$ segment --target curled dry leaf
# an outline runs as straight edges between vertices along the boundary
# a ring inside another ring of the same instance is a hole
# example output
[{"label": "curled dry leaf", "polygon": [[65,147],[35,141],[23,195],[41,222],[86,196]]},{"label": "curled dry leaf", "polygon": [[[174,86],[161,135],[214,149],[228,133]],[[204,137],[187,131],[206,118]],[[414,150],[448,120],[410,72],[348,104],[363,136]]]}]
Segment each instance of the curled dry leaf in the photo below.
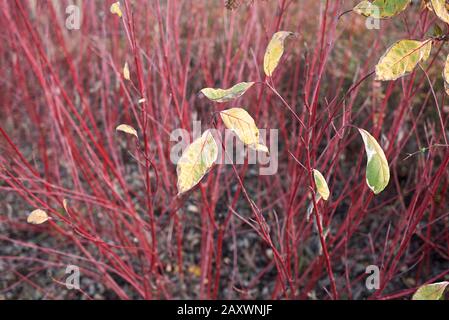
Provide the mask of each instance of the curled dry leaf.
[{"label": "curled dry leaf", "polygon": [[366,1],[362,1],[353,8],[353,11],[357,13],[366,17],[371,17],[383,19],[390,18],[397,15],[406,9],[409,4],[410,4],[411,0],[380,0],[368,1],[364,0]]},{"label": "curled dry leaf", "polygon": [[220,112],[220,115],[226,127],[234,132],[243,143],[253,149],[259,151],[268,152],[268,148],[264,145],[259,142],[259,130],[255,123],[254,119],[251,117],[247,111],[241,108],[232,108]]},{"label": "curled dry leaf", "polygon": [[432,43],[430,40],[421,41],[411,40],[400,40],[391,46],[381,58],[375,68],[376,80],[395,80],[411,72],[419,62],[427,60],[430,54]]},{"label": "curled dry leaf", "polygon": [[41,224],[49,220],[49,218],[47,214],[44,210],[39,209],[35,209],[37,210],[32,211],[28,217],[27,218],[27,222],[31,224]]},{"label": "curled dry leaf", "polygon": [[121,16],[123,15],[120,7],[120,3],[119,1],[114,3],[113,3],[110,8],[110,12],[113,14],[115,14],[119,16],[119,17],[123,17]]},{"label": "curled dry leaf", "polygon": [[366,180],[367,184],[372,191],[377,194],[384,190],[388,184],[390,177],[388,162],[382,149],[374,137],[365,130],[363,129],[358,129],[362,137],[367,155]]},{"label": "curled dry leaf", "polygon": [[449,281],[444,281],[442,282],[424,285],[418,288],[418,289],[415,293],[412,298],[412,300],[440,300],[444,298],[444,294],[445,290],[449,285]]},{"label": "curled dry leaf", "polygon": [[66,212],[68,212],[68,201],[65,199],[63,199],[63,206]]},{"label": "curled dry leaf", "polygon": [[277,67],[282,56],[284,51],[284,42],[287,37],[293,35],[294,33],[286,31],[279,31],[274,34],[267,47],[264,57],[264,71],[267,77],[271,77],[273,72]]},{"label": "curled dry leaf", "polygon": [[228,89],[224,89],[204,88],[201,91],[207,98],[213,101],[223,103],[221,102],[226,102],[232,100],[241,96],[255,83],[253,82],[241,82]]},{"label": "curled dry leaf", "polygon": [[210,169],[217,159],[218,155],[218,147],[214,139],[210,130],[208,130],[203,133],[201,137],[192,142],[184,151],[177,164],[177,181],[178,195],[188,191],[198,184],[203,177]]},{"label": "curled dry leaf", "polygon": [[123,69],[123,75],[124,79],[129,80],[130,80],[130,75],[129,66],[127,62],[126,61]]},{"label": "curled dry leaf", "polygon": [[323,175],[318,170],[314,169],[313,168],[313,173],[314,179],[318,194],[324,199],[322,200],[328,200],[330,193],[327,183]]},{"label": "curled dry leaf", "polygon": [[125,124],[119,124],[121,125],[117,126],[116,131],[119,131],[124,132],[128,134],[134,135],[137,139],[138,137],[137,132],[132,126]]}]

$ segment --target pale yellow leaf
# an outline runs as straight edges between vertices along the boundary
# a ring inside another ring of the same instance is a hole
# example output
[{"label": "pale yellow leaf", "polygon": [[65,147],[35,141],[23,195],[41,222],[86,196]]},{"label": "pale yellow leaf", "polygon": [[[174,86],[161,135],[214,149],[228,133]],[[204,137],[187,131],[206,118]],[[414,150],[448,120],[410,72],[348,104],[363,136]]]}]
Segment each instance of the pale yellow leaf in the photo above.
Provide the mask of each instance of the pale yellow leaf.
[{"label": "pale yellow leaf", "polygon": [[430,5],[434,12],[440,19],[446,23],[449,23],[449,13],[448,8],[446,2],[446,0],[430,0]]},{"label": "pale yellow leaf", "polygon": [[444,292],[449,283],[448,281],[444,281],[442,282],[424,285],[418,288],[418,289],[415,293],[412,298],[412,300],[442,300],[444,297]]},{"label": "pale yellow leaf", "polygon": [[188,191],[198,184],[203,177],[210,169],[217,159],[218,155],[218,147],[212,135],[211,131],[208,130],[203,133],[201,137],[192,142],[184,151],[177,164],[177,181],[178,195]]},{"label": "pale yellow leaf", "polygon": [[116,2],[112,4],[110,8],[110,12],[113,14],[115,14],[119,16],[120,17],[122,17],[122,12],[120,6],[120,2]]},{"label": "pale yellow leaf", "polygon": [[267,76],[271,77],[273,72],[277,67],[282,56],[284,51],[284,42],[287,37],[294,34],[291,32],[283,31],[279,31],[274,34],[267,47],[264,57],[264,71]]},{"label": "pale yellow leaf", "polygon": [[400,40],[391,46],[381,58],[375,68],[376,80],[395,80],[411,72],[419,62],[427,60],[430,54],[432,43],[430,40],[421,41],[411,40]]},{"label": "pale yellow leaf", "polygon": [[49,218],[47,214],[44,210],[39,209],[35,209],[37,210],[32,211],[27,218],[27,222],[31,224],[41,224],[49,220]]},{"label": "pale yellow leaf", "polygon": [[123,69],[123,76],[126,80],[130,80],[130,74],[129,67],[127,62],[126,61]]},{"label": "pale yellow leaf", "polygon": [[241,82],[228,89],[202,88],[201,92],[209,99],[216,102],[226,102],[232,100],[241,96],[255,83],[253,82]]},{"label": "pale yellow leaf", "polygon": [[328,200],[330,193],[327,183],[323,175],[318,170],[314,169],[313,170],[313,174],[316,187],[319,194],[324,200]]},{"label": "pale yellow leaf", "polygon": [[367,156],[366,179],[367,184],[372,191],[377,194],[384,190],[388,184],[390,177],[389,167],[388,162],[384,153],[382,149],[374,137],[365,130],[359,128],[359,132],[361,135],[364,143]]},{"label": "pale yellow leaf", "polygon": [[268,148],[259,142],[259,130],[255,123],[254,119],[251,117],[247,111],[241,108],[232,108],[220,112],[220,115],[226,127],[234,132],[243,143],[253,149],[268,152]]},{"label": "pale yellow leaf", "polygon": [[129,134],[134,135],[137,139],[138,137],[137,131],[131,126],[126,124],[125,124],[119,124],[121,125],[117,126],[116,130],[119,131]]}]

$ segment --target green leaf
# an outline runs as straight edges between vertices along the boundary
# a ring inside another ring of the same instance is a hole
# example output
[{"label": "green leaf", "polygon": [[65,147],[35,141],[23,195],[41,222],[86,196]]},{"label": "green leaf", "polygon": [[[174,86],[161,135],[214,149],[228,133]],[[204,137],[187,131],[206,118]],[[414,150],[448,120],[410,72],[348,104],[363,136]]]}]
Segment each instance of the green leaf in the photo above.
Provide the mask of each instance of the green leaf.
[{"label": "green leaf", "polygon": [[223,103],[221,102],[226,102],[237,98],[243,95],[255,82],[241,82],[228,89],[203,88],[201,91],[207,98],[213,101]]},{"label": "green leaf", "polygon": [[411,40],[400,40],[392,45],[380,59],[375,69],[376,76],[376,80],[395,80],[411,72],[419,62],[427,60],[430,54],[432,43],[430,40],[421,41]]},{"label": "green leaf", "polygon": [[446,6],[446,0],[431,0],[430,3],[430,5],[434,12],[440,19],[446,23],[449,23],[449,14],[448,9]]},{"label": "green leaf", "polygon": [[412,300],[440,300],[444,299],[444,291],[449,284],[448,280],[443,282],[435,283],[421,286],[415,293],[412,298]]},{"label": "green leaf", "polygon": [[366,17],[371,17],[384,19],[386,18],[390,18],[397,15],[406,9],[409,4],[410,4],[411,0],[375,0],[371,2],[365,0],[356,5],[352,10],[357,13]]},{"label": "green leaf", "polygon": [[231,108],[220,112],[220,115],[226,127],[234,132],[243,143],[253,149],[256,150],[267,152],[270,150],[264,145],[259,143],[259,130],[255,123],[254,119],[251,117],[247,111],[241,108]]},{"label": "green leaf", "polygon": [[218,155],[218,147],[213,137],[211,132],[208,130],[203,133],[201,137],[192,142],[184,151],[177,164],[177,175],[178,179],[177,182],[178,194],[185,193],[198,184],[203,177],[210,169],[217,159]]},{"label": "green leaf", "polygon": [[377,194],[384,190],[388,184],[390,177],[388,162],[382,149],[374,137],[369,134],[365,129],[358,129],[362,137],[367,155],[366,180],[367,184],[372,191]]},{"label": "green leaf", "polygon": [[273,72],[277,67],[282,56],[284,51],[284,42],[287,37],[292,35],[295,33],[284,31],[279,31],[274,34],[267,47],[264,57],[264,71],[267,77],[271,77]]},{"label": "green leaf", "polygon": [[325,200],[328,200],[330,192],[326,181],[324,177],[318,170],[314,169],[313,170],[314,179],[317,190],[317,191],[321,197]]}]

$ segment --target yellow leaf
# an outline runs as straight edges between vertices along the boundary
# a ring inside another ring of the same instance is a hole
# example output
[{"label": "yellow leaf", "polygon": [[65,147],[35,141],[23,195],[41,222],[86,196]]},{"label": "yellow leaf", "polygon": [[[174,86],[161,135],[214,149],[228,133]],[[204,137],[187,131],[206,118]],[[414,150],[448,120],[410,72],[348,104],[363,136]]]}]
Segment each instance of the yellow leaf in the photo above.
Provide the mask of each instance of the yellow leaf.
[{"label": "yellow leaf", "polygon": [[241,96],[255,83],[253,82],[241,82],[228,89],[224,89],[204,88],[201,91],[207,98],[213,101],[218,102],[226,102],[232,100]]},{"label": "yellow leaf", "polygon": [[200,267],[195,265],[191,265],[190,267],[189,265],[188,272],[190,273],[197,277],[200,277],[201,275],[201,269]]},{"label": "yellow leaf", "polygon": [[198,184],[203,177],[210,169],[217,159],[218,155],[218,147],[213,137],[211,132],[208,130],[203,133],[201,137],[192,142],[184,151],[177,164],[177,175],[178,179],[177,182],[178,194],[185,193]]},{"label": "yellow leaf", "polygon": [[116,130],[119,131],[124,132],[128,134],[134,135],[137,139],[138,138],[137,131],[131,126],[124,124],[120,124],[122,125],[117,126]]},{"label": "yellow leaf", "polygon": [[366,0],[362,1],[353,8],[353,11],[366,17],[370,17],[379,18],[383,19],[392,17],[399,14],[406,9],[409,4],[410,4],[411,0],[375,0],[371,2]]},{"label": "yellow leaf", "polygon": [[448,9],[446,5],[446,0],[431,0],[430,3],[431,8],[432,8],[435,13],[440,19],[446,23],[449,23],[449,13]]},{"label": "yellow leaf", "polygon": [[326,181],[324,177],[318,170],[314,169],[313,168],[313,173],[316,187],[319,194],[324,200],[328,200],[330,192]]},{"label": "yellow leaf", "polygon": [[127,62],[126,61],[123,69],[123,75],[126,80],[130,80],[130,74],[129,67]]},{"label": "yellow leaf", "polygon": [[443,73],[444,85],[445,91],[449,96],[449,54],[446,59],[445,65],[444,68]]},{"label": "yellow leaf", "polygon": [[268,152],[268,148],[262,144],[259,143],[259,130],[256,125],[254,120],[247,111],[241,108],[232,108],[220,112],[220,115],[226,127],[234,132],[243,143],[253,149]]},{"label": "yellow leaf", "polygon": [[444,292],[449,283],[448,281],[442,281],[444,282],[435,283],[421,286],[418,289],[415,293],[412,298],[412,300],[442,300],[444,297]]},{"label": "yellow leaf", "polygon": [[367,155],[366,180],[367,184],[372,191],[377,194],[384,190],[388,184],[390,177],[388,162],[382,149],[374,137],[367,132],[367,131],[363,129],[359,129],[359,133],[361,134],[365,147]]},{"label": "yellow leaf", "polygon": [[119,16],[120,17],[122,17],[122,12],[120,6],[120,2],[116,2],[112,4],[110,8],[110,12],[113,14],[115,14]]},{"label": "yellow leaf", "polygon": [[391,46],[381,58],[375,68],[376,76],[376,80],[395,80],[411,72],[419,62],[427,60],[430,54],[432,43],[430,40],[421,41],[411,40],[400,40]]},{"label": "yellow leaf", "polygon": [[44,210],[39,209],[35,209],[37,210],[32,211],[28,217],[27,218],[27,222],[31,224],[41,224],[49,220],[49,218],[47,214]]},{"label": "yellow leaf", "polygon": [[283,31],[279,31],[274,34],[267,47],[264,58],[264,71],[267,76],[271,77],[273,72],[277,66],[283,54],[284,50],[284,40],[289,36],[294,34],[291,32]]}]

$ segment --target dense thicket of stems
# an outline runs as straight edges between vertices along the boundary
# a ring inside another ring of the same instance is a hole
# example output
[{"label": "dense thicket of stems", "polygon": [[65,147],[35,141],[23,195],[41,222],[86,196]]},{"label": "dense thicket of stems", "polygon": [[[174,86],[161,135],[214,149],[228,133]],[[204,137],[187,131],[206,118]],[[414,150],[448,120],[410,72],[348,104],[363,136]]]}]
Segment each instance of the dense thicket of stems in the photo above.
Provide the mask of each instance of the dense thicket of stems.
[{"label": "dense thicket of stems", "polygon": [[[84,278],[101,287],[105,298],[205,298],[380,299],[407,298],[422,283],[442,279],[449,273],[448,150],[442,127],[447,129],[448,113],[441,75],[444,47],[437,43],[428,62],[397,82],[374,82],[373,68],[386,47],[399,38],[424,39],[436,21],[431,12],[414,7],[393,21],[382,21],[380,30],[367,30],[363,17],[351,14],[339,15],[353,5],[353,1],[248,1],[231,11],[224,8],[224,1],[156,0],[122,0],[123,18],[109,13],[109,1],[78,1],[82,14],[81,30],[67,30],[65,8],[71,1],[10,1],[0,1],[1,56],[0,111],[0,276],[10,274],[1,292],[12,291],[19,286],[31,287],[42,298],[95,298],[82,281],[80,291],[66,291],[61,285],[67,264],[78,265]],[[191,193],[178,198],[176,187],[176,166],[170,161],[170,132],[180,127],[191,131],[193,119],[201,120],[204,128],[224,129],[215,112],[230,107],[246,107],[260,128],[279,129],[279,169],[275,175],[258,176],[255,165],[217,165]],[[380,142],[390,163],[391,181],[385,191],[375,197],[365,183],[366,155],[356,127],[365,128]],[[295,31],[297,37],[287,40],[285,54],[273,77],[267,80],[261,67],[266,46],[273,33],[279,30]],[[241,81],[257,82],[242,98],[226,104],[212,103],[198,93],[204,87],[227,88]],[[330,201],[316,201],[311,169],[320,169],[331,188]],[[365,267],[376,264],[381,270],[380,289],[371,291],[365,288]],[[37,208],[45,209],[53,219],[44,225],[30,226],[26,222],[27,213]],[[140,141],[115,133],[116,125],[127,122],[139,131]],[[132,80],[125,80],[121,72],[128,61]],[[313,204],[313,219],[306,219],[307,208]]]}]

